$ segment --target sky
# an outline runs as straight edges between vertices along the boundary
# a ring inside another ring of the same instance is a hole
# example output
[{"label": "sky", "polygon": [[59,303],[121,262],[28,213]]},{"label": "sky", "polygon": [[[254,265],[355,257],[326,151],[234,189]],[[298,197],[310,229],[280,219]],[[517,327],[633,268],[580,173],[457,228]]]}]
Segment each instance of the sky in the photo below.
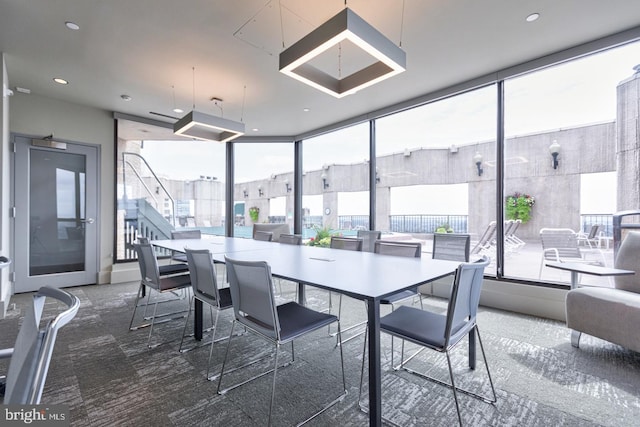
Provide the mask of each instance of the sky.
[{"label": "sky", "polygon": [[[616,102],[616,85],[633,74],[633,67],[640,62],[640,42],[631,44],[509,80],[505,82],[505,133],[507,137],[615,120]],[[491,86],[380,119],[376,121],[377,155],[401,152],[406,148],[444,148],[495,140],[495,86]],[[196,141],[177,144],[173,141],[145,141],[143,155],[159,175],[168,175],[176,179],[197,179],[200,175],[213,176],[224,182],[225,147],[221,143]],[[361,163],[368,158],[368,123],[354,126],[306,140],[303,149],[303,164],[306,171],[319,169],[325,164],[342,164]],[[236,144],[236,182],[250,181],[293,170],[293,144]],[[611,179],[585,180],[591,191],[584,194],[585,206],[591,206],[588,194],[610,193]],[[438,195],[440,188],[418,189],[421,197]],[[188,164],[173,161],[178,156],[182,156],[184,152],[195,153]],[[345,200],[343,215],[351,214],[352,209]],[[457,210],[452,204],[448,209]]]}]

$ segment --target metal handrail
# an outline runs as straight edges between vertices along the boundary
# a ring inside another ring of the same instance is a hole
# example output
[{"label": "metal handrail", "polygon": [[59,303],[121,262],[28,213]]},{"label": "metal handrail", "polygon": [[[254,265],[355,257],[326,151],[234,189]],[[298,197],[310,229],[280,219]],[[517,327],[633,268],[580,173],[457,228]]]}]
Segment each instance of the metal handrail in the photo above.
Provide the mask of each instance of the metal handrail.
[{"label": "metal handrail", "polygon": [[[123,164],[123,193],[124,199],[127,199],[126,188],[126,182],[125,163],[129,163],[125,161],[125,155],[130,155],[135,156],[141,159],[147,167],[157,182],[169,199],[171,203],[172,209],[172,213],[171,217],[173,226],[177,225],[176,224],[176,216],[175,201],[171,195],[150,166],[144,157],[137,153],[129,152],[122,152]],[[140,180],[140,176],[136,173],[136,174]]]}]

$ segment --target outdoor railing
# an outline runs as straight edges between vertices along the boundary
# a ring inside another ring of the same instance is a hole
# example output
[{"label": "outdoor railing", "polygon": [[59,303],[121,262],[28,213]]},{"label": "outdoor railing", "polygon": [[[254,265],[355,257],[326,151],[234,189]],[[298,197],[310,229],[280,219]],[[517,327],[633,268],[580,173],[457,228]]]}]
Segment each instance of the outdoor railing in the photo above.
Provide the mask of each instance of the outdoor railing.
[{"label": "outdoor railing", "polygon": [[390,215],[390,230],[393,232],[418,233],[426,234],[435,232],[436,229],[442,226],[447,226],[453,229],[457,233],[464,233],[468,232],[468,215]]},{"label": "outdoor railing", "polygon": [[613,214],[581,214],[581,231],[588,233],[590,230],[592,225],[600,225],[599,231],[604,233],[604,235],[609,237],[613,236]]}]

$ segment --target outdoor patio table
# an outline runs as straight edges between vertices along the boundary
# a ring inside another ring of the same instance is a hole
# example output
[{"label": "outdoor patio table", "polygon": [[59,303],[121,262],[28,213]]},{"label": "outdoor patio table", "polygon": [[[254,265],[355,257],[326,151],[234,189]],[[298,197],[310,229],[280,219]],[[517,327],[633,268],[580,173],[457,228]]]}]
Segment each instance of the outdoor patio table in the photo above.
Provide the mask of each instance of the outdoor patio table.
[{"label": "outdoor patio table", "polygon": [[634,271],[605,267],[595,265],[567,262],[569,263],[557,262],[554,261],[545,263],[549,267],[572,272],[571,273],[571,289],[575,289],[579,286],[578,279],[578,274],[586,274],[604,277],[608,276],[631,275],[636,273]]}]

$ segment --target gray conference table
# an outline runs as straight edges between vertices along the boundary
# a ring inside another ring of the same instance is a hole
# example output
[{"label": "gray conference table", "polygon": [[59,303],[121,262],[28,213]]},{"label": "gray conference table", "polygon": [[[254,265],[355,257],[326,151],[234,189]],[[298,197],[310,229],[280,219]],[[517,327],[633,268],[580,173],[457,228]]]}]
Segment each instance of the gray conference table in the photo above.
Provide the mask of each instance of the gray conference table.
[{"label": "gray conference table", "polygon": [[[458,262],[420,258],[408,258],[326,248],[291,245],[237,238],[216,237],[200,239],[151,241],[153,245],[175,251],[184,251],[185,247],[195,249],[209,249],[215,262],[225,262],[225,255],[230,258],[247,261],[265,261],[269,263],[274,276],[300,283],[299,301],[304,301],[304,284],[344,294],[367,302],[367,309],[369,333],[369,406],[370,426],[382,426],[381,409],[380,320],[380,300],[397,292],[430,282],[454,273],[459,264]],[[470,364],[475,361],[475,353],[470,344]]]}]

